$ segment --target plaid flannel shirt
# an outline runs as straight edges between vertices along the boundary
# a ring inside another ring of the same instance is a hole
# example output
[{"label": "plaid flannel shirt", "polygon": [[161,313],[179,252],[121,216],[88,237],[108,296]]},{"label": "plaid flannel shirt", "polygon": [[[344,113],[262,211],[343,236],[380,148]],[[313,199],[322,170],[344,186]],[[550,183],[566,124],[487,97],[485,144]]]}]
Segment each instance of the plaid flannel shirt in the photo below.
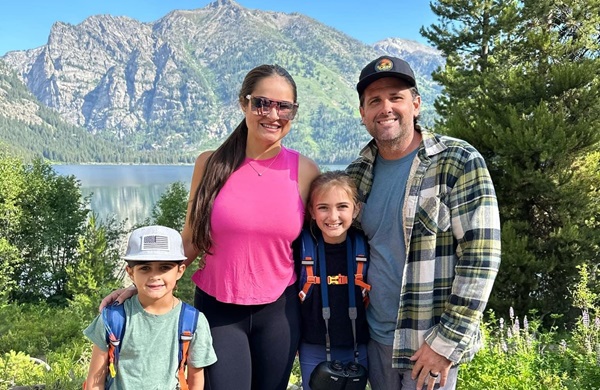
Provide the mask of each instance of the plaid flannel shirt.
[{"label": "plaid flannel shirt", "polygon": [[[409,359],[425,341],[437,352],[457,364],[470,361],[482,345],[480,324],[500,263],[501,248],[499,215],[494,187],[484,160],[478,151],[464,141],[436,134],[417,127],[422,135],[422,141],[410,171],[403,209],[403,225],[407,251],[400,296],[400,302],[394,338],[392,367],[410,369],[414,365]],[[348,166],[347,171],[356,181],[362,202],[366,202],[373,182],[373,168],[378,150],[374,139],[360,152],[360,157]]]}]

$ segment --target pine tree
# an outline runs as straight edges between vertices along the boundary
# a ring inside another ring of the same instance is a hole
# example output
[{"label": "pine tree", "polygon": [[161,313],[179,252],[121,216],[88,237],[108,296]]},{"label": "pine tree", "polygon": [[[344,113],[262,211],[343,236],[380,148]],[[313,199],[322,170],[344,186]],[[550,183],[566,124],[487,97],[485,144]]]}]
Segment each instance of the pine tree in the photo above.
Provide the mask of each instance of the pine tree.
[{"label": "pine tree", "polygon": [[[482,1],[447,0],[433,2],[432,9],[440,18],[440,23],[421,32],[444,53],[448,60],[445,68],[433,76],[443,86],[446,94],[435,102],[441,118],[437,124],[437,130],[467,140],[485,156],[496,187],[502,220],[502,264],[490,302],[492,308],[504,313],[511,306],[523,313],[536,308],[543,314],[568,312],[571,305],[568,290],[577,277],[577,265],[586,262],[596,264],[600,259],[598,245],[600,234],[597,223],[600,210],[594,198],[600,181],[597,156],[589,153],[597,150],[600,139],[600,62],[599,58],[600,0],[574,0]],[[596,156],[595,161],[585,160],[588,156]],[[580,169],[582,161],[586,161],[587,168]],[[596,163],[596,170],[587,169]]]}]

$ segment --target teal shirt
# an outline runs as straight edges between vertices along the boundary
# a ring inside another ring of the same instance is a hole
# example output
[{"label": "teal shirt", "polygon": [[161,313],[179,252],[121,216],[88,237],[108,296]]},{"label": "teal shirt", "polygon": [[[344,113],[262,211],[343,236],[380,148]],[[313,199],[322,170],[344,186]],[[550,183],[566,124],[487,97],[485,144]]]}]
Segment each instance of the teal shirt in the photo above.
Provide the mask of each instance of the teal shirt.
[{"label": "teal shirt", "polygon": [[[179,348],[178,323],[181,306],[181,302],[167,313],[160,315],[149,314],[142,308],[137,295],[124,302],[127,324],[121,348],[117,375],[111,389],[116,390],[128,390],[151,389],[162,390],[175,389],[178,383],[178,356]],[[191,366],[199,368],[209,366],[217,360],[212,344],[212,339],[208,323],[204,315],[200,312],[196,331],[190,344],[189,359]],[[103,351],[109,350],[105,341],[105,330],[103,321],[100,315],[83,331],[86,336]]]},{"label": "teal shirt", "polygon": [[370,265],[368,271],[368,283],[372,286],[369,293],[370,303],[367,309],[367,317],[371,338],[384,345],[393,345],[400,296],[402,276],[406,257],[406,250],[404,242],[404,232],[402,224],[402,206],[404,202],[407,182],[412,162],[417,152],[416,150],[406,156],[396,160],[385,160],[378,154],[374,170],[374,180],[372,189],[362,212],[361,225],[369,240],[370,246]]},{"label": "teal shirt", "polygon": [[[406,252],[406,258],[400,283],[399,305],[394,336],[392,365],[397,368],[408,369],[414,367],[410,358],[425,341],[438,353],[456,363],[470,361],[482,344],[480,324],[500,263],[501,247],[499,214],[495,190],[484,160],[480,153],[465,141],[433,133],[417,127],[422,135],[422,140],[411,167],[402,209],[402,222]],[[378,151],[373,139],[361,152],[361,156],[347,167],[347,171],[356,181],[362,202],[367,202],[372,189],[374,174],[373,169]],[[379,288],[369,281],[373,289]],[[372,258],[370,267],[374,267]]]}]

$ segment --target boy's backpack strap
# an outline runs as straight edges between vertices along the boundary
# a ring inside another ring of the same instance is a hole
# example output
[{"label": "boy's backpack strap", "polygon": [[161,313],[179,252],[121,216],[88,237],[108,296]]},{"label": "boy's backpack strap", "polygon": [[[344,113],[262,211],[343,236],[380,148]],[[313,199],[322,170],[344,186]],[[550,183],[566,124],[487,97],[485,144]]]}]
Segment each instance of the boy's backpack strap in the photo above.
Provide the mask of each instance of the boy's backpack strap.
[{"label": "boy's backpack strap", "polygon": [[124,306],[123,304],[114,304],[116,305],[106,306],[102,312],[102,317],[106,332],[106,340],[108,347],[108,351],[109,367],[107,377],[105,383],[105,389],[109,389],[113,382],[117,372],[120,348],[126,326],[126,318]]},{"label": "boy's backpack strap", "polygon": [[192,306],[182,301],[181,311],[180,312],[178,329],[179,333],[179,367],[178,371],[179,387],[182,390],[186,390],[188,389],[185,370],[186,370],[188,356],[190,344],[196,330],[199,313],[199,311]]},{"label": "boy's backpack strap", "polygon": [[314,239],[309,230],[304,229],[301,233],[300,238],[301,272],[300,270],[301,275],[300,282],[303,283],[300,287],[299,295],[301,302],[303,302],[311,289],[313,284],[320,284],[320,277],[315,275],[316,259],[317,261],[316,250],[316,244]]}]

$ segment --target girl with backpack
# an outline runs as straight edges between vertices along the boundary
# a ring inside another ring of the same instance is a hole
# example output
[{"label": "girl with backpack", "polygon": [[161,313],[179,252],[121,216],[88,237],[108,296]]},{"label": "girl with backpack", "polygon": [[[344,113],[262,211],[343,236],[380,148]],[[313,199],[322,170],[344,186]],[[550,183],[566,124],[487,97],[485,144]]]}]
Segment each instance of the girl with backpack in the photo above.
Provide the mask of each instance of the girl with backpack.
[{"label": "girl with backpack", "polygon": [[[301,304],[302,336],[299,351],[303,390],[334,389],[363,389],[366,383],[367,349],[369,334],[363,299],[370,288],[363,280],[366,272],[366,251],[356,249],[361,246],[366,250],[366,239],[361,231],[351,226],[359,211],[357,189],[353,180],[344,171],[333,171],[321,174],[311,184],[307,208],[311,219],[310,227],[304,230],[299,241],[301,262],[299,281]],[[354,383],[340,384],[350,377],[356,379]],[[351,319],[351,306],[355,306],[355,319]]]}]

